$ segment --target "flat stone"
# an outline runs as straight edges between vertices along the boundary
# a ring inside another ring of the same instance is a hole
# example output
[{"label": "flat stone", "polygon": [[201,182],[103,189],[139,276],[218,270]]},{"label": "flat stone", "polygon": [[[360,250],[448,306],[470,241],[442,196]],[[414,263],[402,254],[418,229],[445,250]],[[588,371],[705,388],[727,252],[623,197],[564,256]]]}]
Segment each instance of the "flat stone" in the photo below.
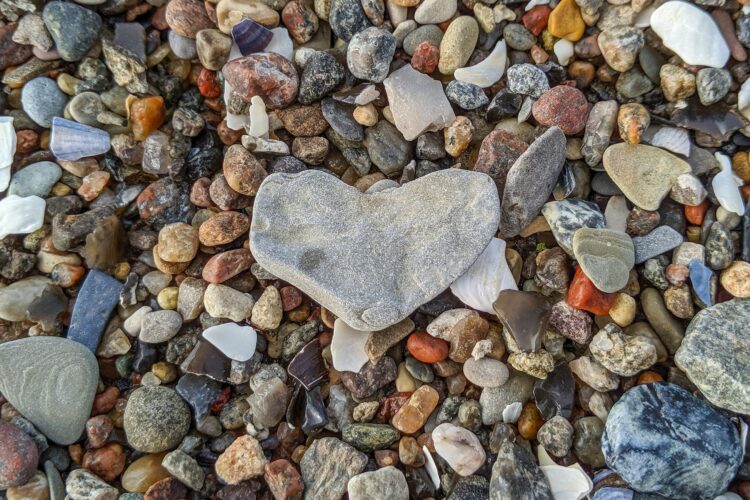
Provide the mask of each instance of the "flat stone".
[{"label": "flat stone", "polygon": [[514,237],[531,222],[548,199],[556,184],[564,163],[566,142],[565,135],[560,128],[553,126],[532,143],[528,148],[513,164],[508,173],[502,198],[500,229],[500,236],[504,238]]},{"label": "flat stone", "polygon": [[85,56],[97,40],[102,23],[101,17],[94,11],[72,3],[57,1],[46,3],[43,12],[43,19],[46,26],[55,43],[55,47],[61,58],[66,61],[79,61]]},{"label": "flat stone", "polygon": [[310,447],[306,450],[300,462],[300,467],[302,478],[305,484],[304,495],[304,500],[314,500],[320,498],[341,498],[346,492],[349,480],[363,471],[367,463],[367,456],[344,442],[334,437],[325,437],[314,441]]},{"label": "flat stone", "polygon": [[39,77],[31,80],[24,85],[21,92],[21,102],[23,110],[37,125],[49,129],[52,125],[52,117],[63,117],[65,106],[67,102],[67,97],[59,88],[53,79],[45,77]]},{"label": "flat stone", "polygon": [[435,449],[439,456],[445,460],[458,475],[465,477],[470,475],[477,471],[484,463],[486,456],[484,449],[476,435],[467,429],[450,423],[443,423],[436,427],[431,434]]},{"label": "flat stone", "polygon": [[389,348],[396,344],[408,336],[415,329],[415,323],[409,318],[405,318],[404,320],[385,329],[370,333],[365,344],[365,350],[370,360],[376,362],[385,355]]},{"label": "flat stone", "polygon": [[14,173],[7,191],[9,195],[16,195],[22,197],[33,196],[46,197],[54,184],[59,180],[62,174],[62,170],[56,163],[48,161],[33,163]]},{"label": "flat stone", "polygon": [[615,183],[629,200],[640,208],[653,211],[658,210],[662,200],[667,196],[679,175],[691,172],[690,165],[676,156],[661,149],[641,144],[633,144],[619,143],[608,147],[603,156],[603,164],[606,171]]},{"label": "flat stone", "polygon": [[711,403],[734,412],[745,414],[750,413],[750,354],[747,325],[750,318],[750,300],[734,299],[702,310],[692,320],[688,326],[685,336],[675,356],[675,362],[699,388],[703,394]]},{"label": "flat stone", "polygon": [[[364,194],[329,175],[314,170],[295,174],[273,174],[265,180],[255,200],[254,213],[250,236],[250,245],[257,262],[276,276],[292,284],[338,316],[353,328],[365,331],[381,330],[402,320],[418,307],[441,293],[477,259],[495,232],[499,217],[498,198],[490,177],[470,172],[453,169],[437,172],[413,181],[402,187],[373,194]],[[347,235],[346,241],[332,241],[328,236],[330,229]],[[325,233],[309,232],[303,228],[322,224],[329,229]]]},{"label": "flat stone", "polygon": [[626,234],[608,229],[596,228],[580,228],[573,236],[573,252],[584,272],[599,290],[608,293],[613,293],[625,287],[628,281],[630,272],[634,264],[634,248],[631,238]]},{"label": "flat stone", "polygon": [[67,338],[83,344],[90,350],[95,352],[112,311],[117,307],[122,284],[107,274],[91,269],[87,275],[77,297],[72,313]]},{"label": "flat stone", "polygon": [[342,438],[345,442],[359,450],[368,453],[372,452],[376,450],[386,449],[399,439],[400,435],[398,431],[389,425],[385,424],[369,423],[353,423],[344,428],[342,432]]},{"label": "flat stone", "polygon": [[584,227],[593,228],[605,228],[604,216],[595,204],[587,201],[573,198],[564,200],[549,202],[542,207],[542,214],[546,219],[557,242],[569,255],[573,256],[573,239],[575,232]]},{"label": "flat stone", "polygon": [[160,310],[147,313],[143,316],[139,335],[139,339],[143,342],[155,344],[165,342],[172,339],[178,332],[182,325],[183,321],[182,317],[178,312],[171,310]]},{"label": "flat stone", "polygon": [[492,469],[489,493],[490,500],[502,500],[510,498],[519,498],[539,500],[554,500],[549,483],[541,469],[537,465],[533,455],[524,447],[513,442],[509,439],[504,439],[498,451],[497,457]]},{"label": "flat stone", "polygon": [[738,431],[730,420],[684,389],[676,385],[651,383],[637,386],[625,393],[610,411],[601,443],[606,463],[629,485],[641,493],[650,493],[670,498],[712,498],[724,492],[736,473],[742,460],[743,448]]},{"label": "flat stone", "polygon": [[31,337],[0,344],[0,392],[18,411],[51,440],[62,445],[71,444],[80,438],[91,411],[99,376],[98,363],[92,352],[80,344],[67,339],[55,337]]},{"label": "flat stone", "polygon": [[409,500],[409,488],[405,476],[400,470],[392,466],[387,466],[372,472],[365,472],[350,479],[347,485],[348,498],[351,500],[368,500],[374,498],[384,498],[396,500]]},{"label": "flat stone", "polygon": [[670,226],[664,225],[656,228],[644,236],[637,236],[632,238],[632,242],[635,250],[635,264],[640,264],[649,259],[665,253],[679,246],[684,240],[682,235]]}]

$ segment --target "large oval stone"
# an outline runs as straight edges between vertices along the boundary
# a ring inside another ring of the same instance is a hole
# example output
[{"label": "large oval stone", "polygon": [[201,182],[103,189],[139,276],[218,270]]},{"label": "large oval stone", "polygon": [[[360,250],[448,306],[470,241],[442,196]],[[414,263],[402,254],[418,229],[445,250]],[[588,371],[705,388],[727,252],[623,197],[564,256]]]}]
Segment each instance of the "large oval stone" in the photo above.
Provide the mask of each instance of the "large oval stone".
[{"label": "large oval stone", "polygon": [[601,443],[606,463],[637,491],[644,493],[654,493],[673,499],[710,499],[724,492],[736,473],[743,456],[739,433],[731,421],[681,387],[675,385],[653,383],[638,386],[626,392],[610,411]]},{"label": "large oval stone", "polygon": [[401,187],[366,195],[331,175],[312,170],[294,174],[271,174],[263,183],[255,199],[250,237],[251,249],[258,263],[277,277],[292,284],[341,318],[353,328],[365,331],[381,330],[402,320],[417,308],[438,295],[469,268],[482,252],[496,232],[499,220],[499,199],[493,180],[485,174],[455,169],[449,169],[430,174]]},{"label": "large oval stone", "polygon": [[225,65],[222,71],[224,76],[234,91],[243,99],[248,102],[255,96],[260,96],[269,109],[283,108],[290,105],[294,100],[297,94],[299,82],[297,71],[292,63],[284,57],[272,52],[242,57],[231,61]]}]

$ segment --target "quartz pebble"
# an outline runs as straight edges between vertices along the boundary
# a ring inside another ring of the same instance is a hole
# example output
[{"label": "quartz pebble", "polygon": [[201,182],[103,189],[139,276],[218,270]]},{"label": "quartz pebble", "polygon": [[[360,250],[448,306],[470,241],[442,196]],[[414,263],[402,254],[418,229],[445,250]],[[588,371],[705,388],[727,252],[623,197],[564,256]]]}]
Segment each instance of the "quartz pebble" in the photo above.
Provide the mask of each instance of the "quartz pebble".
[{"label": "quartz pebble", "polygon": [[432,431],[432,439],[437,453],[461,476],[467,476],[473,474],[484,462],[486,455],[477,437],[471,431],[449,423],[442,423]]}]

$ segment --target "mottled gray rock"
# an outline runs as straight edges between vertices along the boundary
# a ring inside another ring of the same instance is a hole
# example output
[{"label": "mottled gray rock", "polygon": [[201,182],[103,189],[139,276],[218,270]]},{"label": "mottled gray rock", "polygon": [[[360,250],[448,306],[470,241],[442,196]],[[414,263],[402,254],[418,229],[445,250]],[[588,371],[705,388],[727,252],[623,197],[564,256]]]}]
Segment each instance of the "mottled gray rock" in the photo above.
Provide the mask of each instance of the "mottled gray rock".
[{"label": "mottled gray rock", "polygon": [[489,492],[489,500],[505,500],[509,499],[526,500],[550,500],[554,498],[548,481],[542,470],[538,467],[535,459],[527,449],[507,439],[499,447],[497,458],[492,468]]},{"label": "mottled gray rock", "polygon": [[642,337],[625,335],[616,324],[611,323],[606,325],[593,337],[589,347],[595,360],[610,371],[620,376],[632,376],[652,366],[657,361],[657,354],[655,346],[648,340]]},{"label": "mottled gray rock", "polygon": [[64,113],[64,109],[67,102],[67,97],[58,87],[54,80],[46,77],[38,77],[26,83],[21,92],[21,104],[24,112],[38,125],[45,128],[50,128],[52,124],[52,118],[56,116],[62,117]]},{"label": "mottled gray rock", "polygon": [[57,1],[46,3],[43,13],[43,19],[46,26],[55,43],[55,47],[63,60],[68,61],[77,61],[83,58],[97,40],[102,23],[101,17],[94,11],[73,3]]},{"label": "mottled gray rock", "polygon": [[601,443],[607,465],[616,472],[632,487],[641,493],[652,493],[675,499],[711,499],[725,491],[741,463],[743,453],[739,433],[731,421],[681,387],[675,385],[654,383],[637,386],[626,392],[610,411]]},{"label": "mottled gray rock", "polygon": [[365,132],[365,139],[364,143],[371,160],[378,168],[381,172],[387,176],[393,176],[400,172],[413,158],[412,146],[410,142],[406,141],[401,133],[392,124],[385,120],[380,120],[376,125],[367,128]]},{"label": "mottled gray rock", "polygon": [[62,170],[55,162],[48,161],[33,163],[14,173],[7,191],[9,195],[15,195],[23,197],[32,196],[46,197],[53,186],[60,178],[62,174]]},{"label": "mottled gray rock", "polygon": [[84,469],[76,469],[70,473],[66,479],[65,490],[67,497],[73,500],[93,499],[100,500],[117,500],[119,496],[118,490],[104,481],[99,477]]},{"label": "mottled gray rock", "polygon": [[707,399],[717,406],[745,414],[750,413],[750,330],[747,326],[750,321],[750,300],[734,299],[700,311],[692,320],[687,329],[686,334],[675,356],[676,363],[700,389]]},{"label": "mottled gray rock", "polygon": [[575,453],[580,461],[597,469],[604,467],[605,461],[601,446],[601,439],[604,429],[604,424],[597,416],[590,416],[580,418],[574,422],[574,440],[573,445]]},{"label": "mottled gray rock", "polygon": [[304,500],[331,499],[339,499],[346,493],[348,480],[362,472],[367,464],[367,456],[335,437],[326,437],[317,440],[306,450],[300,462],[300,471],[305,485]]},{"label": "mottled gray rock", "polygon": [[589,166],[596,166],[601,160],[604,152],[609,144],[612,133],[616,124],[618,109],[618,105],[617,101],[612,100],[608,101],[601,101],[594,104],[588,116],[581,148],[581,153]]},{"label": "mottled gray rock", "polygon": [[678,232],[669,226],[664,225],[658,227],[646,235],[632,238],[635,251],[635,264],[640,264],[647,260],[672,250],[683,242],[683,236]]},{"label": "mottled gray rock", "polygon": [[537,99],[550,88],[546,74],[536,66],[525,63],[510,66],[507,71],[508,88],[511,93],[527,95]]},{"label": "mottled gray rock", "polygon": [[52,337],[31,337],[0,344],[0,393],[25,417],[50,439],[62,445],[68,445],[79,439],[90,414],[98,381],[98,365],[93,353],[81,344],[64,338]]},{"label": "mottled gray rock", "polygon": [[[254,215],[250,233],[250,245],[257,262],[271,273],[294,285],[356,329],[367,331],[381,330],[405,318],[415,309],[438,295],[470,267],[494,235],[499,219],[499,201],[493,180],[486,175],[457,169],[438,171],[409,183],[402,187],[373,194],[363,194],[332,176],[318,171],[307,171],[297,174],[273,174],[265,179],[255,199]],[[330,234],[339,234],[332,240]]]},{"label": "mottled gray rock", "polygon": [[597,228],[605,228],[604,216],[595,204],[581,199],[566,199],[546,203],[542,208],[542,213],[548,223],[557,242],[569,255],[573,256],[573,237],[576,231],[582,227]]},{"label": "mottled gray rock", "polygon": [[537,439],[542,446],[553,455],[557,457],[563,457],[567,455],[573,443],[574,428],[567,419],[559,415],[556,415],[542,425],[537,434]]},{"label": "mottled gray rock", "polygon": [[330,3],[330,11],[328,20],[335,35],[347,42],[357,33],[367,28],[371,25],[361,5],[360,0],[332,0]]},{"label": "mottled gray rock", "polygon": [[554,126],[550,128],[532,143],[528,148],[514,163],[507,175],[501,206],[500,238],[508,238],[516,236],[538,215],[539,211],[548,199],[557,181],[565,161],[566,136],[559,127]]},{"label": "mottled gray rock", "polygon": [[177,446],[187,433],[190,428],[191,414],[188,406],[175,390],[164,386],[143,386],[132,393],[128,399],[123,418],[123,425],[128,442],[136,450],[149,453],[156,453],[171,449]]},{"label": "mottled gray rock", "polygon": [[160,310],[146,313],[143,318],[139,338],[143,342],[154,344],[165,342],[171,339],[176,335],[183,323],[183,318],[177,311],[169,310]]},{"label": "mottled gray rock", "polygon": [[503,421],[502,411],[509,405],[516,402],[523,404],[532,397],[535,379],[528,374],[511,369],[508,381],[500,387],[488,388],[484,388],[480,396],[480,402],[482,410],[482,420],[484,425],[490,426]]},{"label": "mottled gray rock", "polygon": [[634,247],[630,237],[626,234],[615,230],[600,228],[582,228],[573,235],[573,250],[576,259],[585,273],[599,290],[609,293],[613,293],[625,287],[628,283],[630,271],[634,264]]},{"label": "mottled gray rock", "polygon": [[475,84],[458,80],[452,80],[447,86],[445,91],[446,95],[450,101],[465,110],[472,110],[489,103],[489,99],[482,88]]},{"label": "mottled gray rock", "polygon": [[195,459],[180,449],[177,449],[167,454],[162,461],[162,466],[174,477],[193,490],[199,491],[202,487],[204,482],[205,474],[203,470]]},{"label": "mottled gray rock", "polygon": [[372,472],[365,472],[356,476],[349,480],[347,488],[349,500],[369,500],[375,498],[380,498],[398,500],[409,500],[409,489],[404,474],[398,469],[392,466],[387,466]]},{"label": "mottled gray rock", "polygon": [[349,69],[356,78],[367,80],[377,83],[382,82],[388,74],[390,66],[396,47],[396,39],[391,33],[382,28],[370,27],[354,35],[348,45],[347,50],[347,64]]}]

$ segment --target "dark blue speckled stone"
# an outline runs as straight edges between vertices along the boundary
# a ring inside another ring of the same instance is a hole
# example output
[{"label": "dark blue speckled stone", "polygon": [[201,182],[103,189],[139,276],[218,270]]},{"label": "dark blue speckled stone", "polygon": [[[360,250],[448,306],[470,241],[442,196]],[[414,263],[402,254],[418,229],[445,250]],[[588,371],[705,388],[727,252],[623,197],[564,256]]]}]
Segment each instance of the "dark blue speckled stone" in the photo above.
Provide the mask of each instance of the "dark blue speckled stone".
[{"label": "dark blue speckled stone", "polygon": [[112,311],[117,306],[122,285],[119,281],[104,273],[96,270],[90,270],[86,277],[78,295],[74,306],[68,331],[67,338],[78,342],[84,345],[94,353],[97,348]]},{"label": "dark blue speckled stone", "polygon": [[681,387],[670,384],[645,384],[627,391],[611,410],[602,439],[602,449],[607,465],[616,472],[637,492],[656,493],[669,498],[690,500],[711,499],[724,492],[737,471],[742,459],[742,452],[739,433],[731,421]]}]

